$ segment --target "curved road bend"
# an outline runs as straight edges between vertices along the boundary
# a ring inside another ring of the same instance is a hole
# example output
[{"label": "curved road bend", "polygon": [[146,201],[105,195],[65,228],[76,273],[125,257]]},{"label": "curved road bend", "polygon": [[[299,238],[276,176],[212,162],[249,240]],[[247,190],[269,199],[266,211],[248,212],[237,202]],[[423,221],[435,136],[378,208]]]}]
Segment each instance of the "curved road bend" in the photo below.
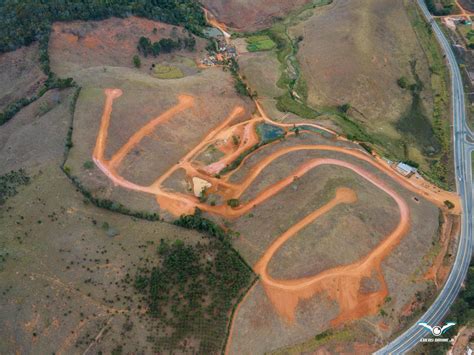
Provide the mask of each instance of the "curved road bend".
[{"label": "curved road bend", "polygon": [[402,354],[407,352],[419,343],[420,339],[428,335],[429,331],[417,324],[422,321],[433,326],[441,323],[455,300],[466,276],[473,250],[473,193],[471,155],[474,145],[467,140],[467,136],[472,136],[472,132],[467,126],[465,116],[465,101],[461,74],[453,52],[447,39],[429,12],[423,0],[416,0],[424,16],[431,26],[446,56],[451,76],[453,120],[453,136],[456,184],[458,193],[461,198],[463,210],[460,235],[458,249],[455,261],[443,288],[434,302],[426,312],[407,330],[383,348],[377,351],[376,354]]}]

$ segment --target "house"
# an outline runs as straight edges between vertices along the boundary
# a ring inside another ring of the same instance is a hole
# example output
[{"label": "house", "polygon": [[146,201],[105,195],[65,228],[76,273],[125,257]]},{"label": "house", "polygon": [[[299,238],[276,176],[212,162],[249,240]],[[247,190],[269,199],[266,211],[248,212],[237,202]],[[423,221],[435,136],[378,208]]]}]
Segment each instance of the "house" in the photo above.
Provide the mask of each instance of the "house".
[{"label": "house", "polygon": [[401,174],[406,177],[409,177],[413,175],[417,170],[417,169],[407,164],[400,162],[396,165],[396,170]]}]

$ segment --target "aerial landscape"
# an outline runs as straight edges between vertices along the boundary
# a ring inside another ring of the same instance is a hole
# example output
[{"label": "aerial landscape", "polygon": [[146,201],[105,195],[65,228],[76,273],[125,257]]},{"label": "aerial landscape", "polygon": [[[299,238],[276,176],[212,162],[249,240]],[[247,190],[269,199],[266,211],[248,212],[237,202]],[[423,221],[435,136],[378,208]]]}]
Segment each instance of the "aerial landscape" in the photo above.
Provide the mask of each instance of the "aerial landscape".
[{"label": "aerial landscape", "polygon": [[6,0],[0,3],[0,218],[0,354],[8,354],[440,354],[470,354],[474,348],[473,175],[474,163],[474,4],[467,0],[166,0],[56,1]]}]

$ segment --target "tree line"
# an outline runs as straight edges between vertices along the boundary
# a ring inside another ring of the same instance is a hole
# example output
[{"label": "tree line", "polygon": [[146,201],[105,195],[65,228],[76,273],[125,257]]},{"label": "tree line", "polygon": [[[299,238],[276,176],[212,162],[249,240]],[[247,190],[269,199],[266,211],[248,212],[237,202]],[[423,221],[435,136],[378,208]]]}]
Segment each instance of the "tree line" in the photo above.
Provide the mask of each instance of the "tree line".
[{"label": "tree line", "polygon": [[175,41],[171,38],[163,38],[158,41],[152,43],[149,38],[144,36],[140,37],[137,47],[138,51],[146,57],[149,55],[157,56],[161,53],[170,53],[176,50],[186,49],[190,51],[195,50],[196,41],[194,37],[190,35],[190,36],[182,38],[178,37]]}]

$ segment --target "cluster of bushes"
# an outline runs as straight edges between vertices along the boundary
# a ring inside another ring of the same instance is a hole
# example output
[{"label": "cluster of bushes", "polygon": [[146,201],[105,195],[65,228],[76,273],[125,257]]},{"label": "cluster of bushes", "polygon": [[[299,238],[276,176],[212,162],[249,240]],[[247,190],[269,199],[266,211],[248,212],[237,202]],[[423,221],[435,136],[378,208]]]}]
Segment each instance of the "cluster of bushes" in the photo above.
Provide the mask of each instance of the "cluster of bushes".
[{"label": "cluster of bushes", "polygon": [[159,352],[174,350],[183,344],[187,344],[189,339],[197,340],[200,349],[187,349],[203,353],[218,353],[224,345],[230,319],[237,304],[255,278],[251,269],[229,243],[230,238],[223,229],[211,221],[202,217],[201,212],[197,209],[194,215],[181,216],[174,224],[185,228],[197,230],[206,234],[204,242],[200,241],[193,245],[187,245],[179,239],[172,243],[161,240],[157,250],[158,260],[151,266],[143,267],[139,269],[134,280],[134,286],[143,296],[143,302],[146,303],[150,320],[157,323],[156,329],[166,326],[167,334],[153,336],[155,350]]},{"label": "cluster of bushes", "polygon": [[17,187],[28,184],[30,182],[30,178],[23,169],[18,169],[20,170],[14,171],[13,170],[6,174],[0,175],[0,206],[4,204],[8,198],[18,194]]},{"label": "cluster of bushes", "polygon": [[178,218],[173,224],[188,229],[196,230],[207,234],[218,239],[223,242],[228,239],[228,234],[224,230],[224,229],[212,221],[203,217],[200,209],[196,208],[194,215],[183,215]]},{"label": "cluster of bushes", "polygon": [[455,6],[454,1],[450,0],[425,0],[427,7],[430,12],[431,13],[436,16],[445,16],[451,14],[455,8]]},{"label": "cluster of bushes", "polygon": [[39,39],[50,31],[51,25],[54,21],[89,20],[99,20],[111,17],[123,17],[134,15],[177,25],[182,25],[192,32],[199,33],[206,24],[204,13],[199,3],[192,0],[144,0],[140,1],[118,0],[101,1],[89,0],[51,0],[47,1],[27,0],[20,1],[14,0],[5,0],[0,2],[0,42],[0,52],[6,52],[31,43]]},{"label": "cluster of bushes", "polygon": [[239,74],[239,66],[237,62],[233,57],[229,61],[228,66],[232,76],[234,79],[234,87],[236,91],[239,95],[245,96],[252,97],[252,95],[249,90],[247,86],[243,81]]},{"label": "cluster of bushes", "polygon": [[196,41],[194,37],[190,35],[190,36],[182,38],[178,37],[176,41],[170,38],[163,38],[156,42],[152,43],[149,38],[144,36],[140,37],[137,47],[138,51],[145,56],[152,55],[156,57],[161,53],[170,53],[176,50],[186,49],[190,51],[195,50]]}]

